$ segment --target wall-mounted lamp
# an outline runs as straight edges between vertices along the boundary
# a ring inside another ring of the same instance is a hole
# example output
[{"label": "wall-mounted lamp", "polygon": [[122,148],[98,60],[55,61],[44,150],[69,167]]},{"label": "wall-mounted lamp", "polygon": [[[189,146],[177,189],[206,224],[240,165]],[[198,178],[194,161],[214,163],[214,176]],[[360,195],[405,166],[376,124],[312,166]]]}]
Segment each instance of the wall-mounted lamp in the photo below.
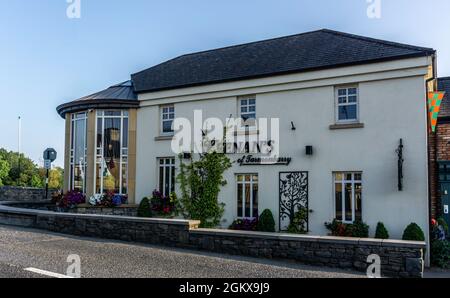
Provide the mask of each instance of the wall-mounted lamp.
[{"label": "wall-mounted lamp", "polygon": [[291,121],[291,128],[294,132],[296,129],[296,127],[293,121]]},{"label": "wall-mounted lamp", "polygon": [[311,156],[313,155],[313,146],[308,146],[304,147],[306,148],[306,155]]}]

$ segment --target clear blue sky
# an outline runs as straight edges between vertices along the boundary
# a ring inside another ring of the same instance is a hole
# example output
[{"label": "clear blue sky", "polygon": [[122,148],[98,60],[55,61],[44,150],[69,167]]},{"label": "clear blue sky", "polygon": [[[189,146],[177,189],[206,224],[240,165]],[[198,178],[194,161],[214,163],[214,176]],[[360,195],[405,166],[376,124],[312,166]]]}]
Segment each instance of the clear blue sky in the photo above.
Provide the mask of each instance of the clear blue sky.
[{"label": "clear blue sky", "polygon": [[381,0],[381,19],[369,19],[366,12],[368,5],[366,0],[219,0],[81,0],[81,19],[70,19],[66,17],[67,0],[0,0],[0,98],[2,115],[0,119],[0,146],[12,150],[17,150],[17,116],[22,115],[23,136],[22,147],[24,152],[38,162],[44,149],[52,146],[61,154],[56,164],[63,165],[64,122],[54,110],[57,105],[103,89],[113,84],[129,79],[130,74],[181,54],[319,29],[326,28],[378,38],[435,48],[438,52],[438,70],[440,76],[450,75],[450,0]]}]

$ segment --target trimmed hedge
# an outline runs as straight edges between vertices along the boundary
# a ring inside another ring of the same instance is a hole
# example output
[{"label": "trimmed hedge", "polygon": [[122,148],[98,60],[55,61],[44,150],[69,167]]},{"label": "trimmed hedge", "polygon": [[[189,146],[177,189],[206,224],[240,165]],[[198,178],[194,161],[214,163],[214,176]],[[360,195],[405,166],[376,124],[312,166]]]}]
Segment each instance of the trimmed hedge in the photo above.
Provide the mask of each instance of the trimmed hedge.
[{"label": "trimmed hedge", "polygon": [[145,198],[143,198],[138,208],[138,212],[137,213],[138,217],[149,218],[152,216],[150,201],[146,196]]},{"label": "trimmed hedge", "polygon": [[267,232],[275,232],[275,222],[274,217],[272,213],[269,209],[265,209],[261,215],[260,215],[258,223],[257,228],[258,231]]},{"label": "trimmed hedge", "polygon": [[389,239],[389,234],[387,230],[382,222],[380,222],[377,224],[375,238],[378,239]]},{"label": "trimmed hedge", "polygon": [[425,241],[425,236],[423,230],[415,223],[411,223],[405,230],[402,238],[403,240],[414,241]]}]

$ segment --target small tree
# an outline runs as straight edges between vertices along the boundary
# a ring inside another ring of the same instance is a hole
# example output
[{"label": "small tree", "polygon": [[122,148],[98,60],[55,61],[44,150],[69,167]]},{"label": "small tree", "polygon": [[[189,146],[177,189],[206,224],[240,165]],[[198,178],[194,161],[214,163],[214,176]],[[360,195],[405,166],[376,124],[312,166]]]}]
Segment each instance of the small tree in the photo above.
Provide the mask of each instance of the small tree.
[{"label": "small tree", "polygon": [[185,164],[182,157],[180,155],[180,172],[178,176],[178,180],[182,194],[181,199],[181,206],[183,211],[183,215],[187,218],[201,221],[200,227],[209,228],[218,226],[224,212],[224,204],[218,203],[218,196],[220,191],[220,187],[226,185],[223,175],[225,171],[231,167],[231,163],[228,157],[222,153],[213,152],[200,155],[200,159],[194,161],[192,157],[189,164]]},{"label": "small tree", "polygon": [[258,231],[267,232],[275,232],[275,222],[274,217],[272,213],[269,209],[265,209],[261,215],[260,215],[257,228]]},{"label": "small tree", "polygon": [[10,169],[8,162],[5,160],[0,156],[0,186],[3,186],[3,178],[4,180],[7,176],[8,177]]},{"label": "small tree", "polygon": [[424,233],[420,227],[415,223],[411,223],[405,230],[402,238],[403,240],[418,241],[425,241],[425,237]]},{"label": "small tree", "polygon": [[152,215],[150,204],[150,200],[146,197],[144,198],[143,198],[138,208],[138,217],[150,218]]},{"label": "small tree", "polygon": [[377,224],[375,238],[378,239],[389,239],[389,234],[387,230],[382,222],[380,222]]}]

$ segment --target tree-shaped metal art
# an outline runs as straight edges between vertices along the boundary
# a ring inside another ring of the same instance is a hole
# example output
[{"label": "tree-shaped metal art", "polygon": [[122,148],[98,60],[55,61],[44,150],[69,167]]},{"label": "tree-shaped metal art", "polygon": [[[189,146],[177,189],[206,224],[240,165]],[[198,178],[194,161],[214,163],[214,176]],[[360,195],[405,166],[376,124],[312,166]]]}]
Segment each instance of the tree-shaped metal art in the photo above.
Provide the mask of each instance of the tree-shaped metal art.
[{"label": "tree-shaped metal art", "polygon": [[280,198],[280,213],[279,218],[280,230],[283,231],[287,230],[290,224],[293,223],[297,212],[302,211],[305,213],[304,222],[300,224],[305,227],[305,232],[308,232],[308,215],[309,211],[308,206],[308,172],[282,172],[280,176],[279,192]]}]

